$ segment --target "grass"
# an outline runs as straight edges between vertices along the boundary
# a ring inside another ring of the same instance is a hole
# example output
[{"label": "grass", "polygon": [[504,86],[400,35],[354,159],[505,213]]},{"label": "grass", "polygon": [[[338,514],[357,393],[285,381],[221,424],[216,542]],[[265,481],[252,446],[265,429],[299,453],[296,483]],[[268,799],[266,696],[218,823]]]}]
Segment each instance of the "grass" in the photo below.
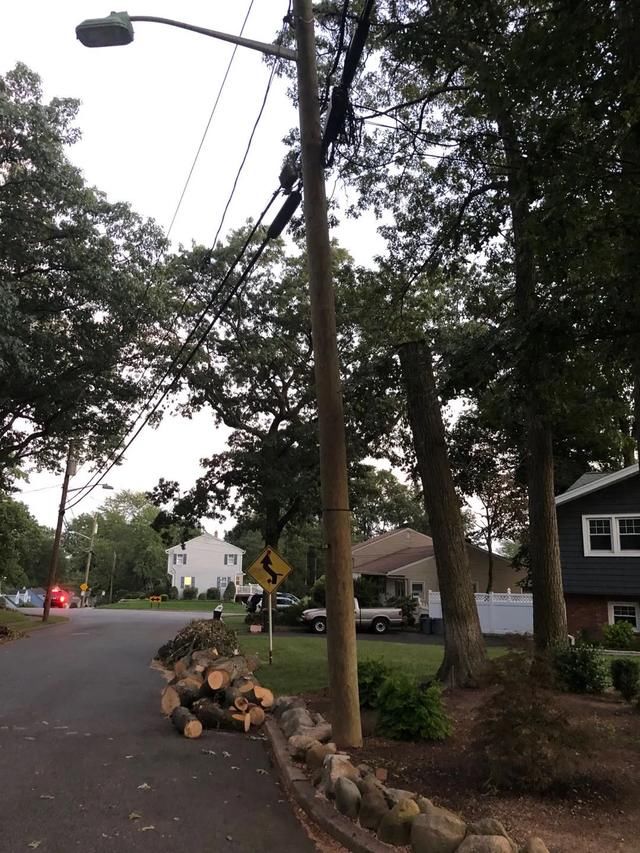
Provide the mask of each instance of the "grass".
[{"label": "grass", "polygon": [[[328,676],[325,639],[306,635],[282,637],[274,636],[273,666],[268,666],[268,637],[264,635],[247,635],[240,638],[242,652],[259,654],[262,663],[258,677],[263,684],[281,695],[318,691],[328,686]],[[381,659],[394,668],[415,678],[428,678],[434,676],[442,660],[444,646],[427,644],[406,644],[374,640],[358,639],[358,660]],[[489,656],[496,656],[504,653],[505,649],[498,647],[490,647]]]},{"label": "grass", "polygon": [[4,625],[10,628],[14,632],[19,634],[47,627],[52,624],[69,621],[67,617],[51,615],[47,623],[43,623],[40,616],[29,616],[19,611],[4,609],[0,609],[0,625]]},{"label": "grass", "polygon": [[[207,601],[199,601],[169,600],[160,604],[159,609],[155,604],[153,609],[169,611],[202,611],[210,614],[217,605],[222,603],[224,607],[224,617],[240,615],[246,615],[246,607],[242,604],[233,602]],[[151,606],[148,600],[133,599],[115,603],[110,605],[104,605],[101,609],[150,610]]]}]

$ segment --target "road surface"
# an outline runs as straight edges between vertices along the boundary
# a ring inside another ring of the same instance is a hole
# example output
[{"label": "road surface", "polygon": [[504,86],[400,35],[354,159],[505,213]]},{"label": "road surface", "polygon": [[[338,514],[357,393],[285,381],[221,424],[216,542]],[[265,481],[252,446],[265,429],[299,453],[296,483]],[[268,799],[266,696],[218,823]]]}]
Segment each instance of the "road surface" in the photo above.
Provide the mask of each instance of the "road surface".
[{"label": "road surface", "polygon": [[296,819],[279,786],[262,740],[208,731],[199,740],[190,741],[180,737],[159,713],[159,693],[164,683],[159,673],[148,668],[154,651],[192,617],[187,613],[91,610],[64,611],[71,621],[34,633],[31,637],[0,647],[0,852],[4,853],[37,850],[41,853],[204,853],[275,850],[309,853],[317,849]]}]

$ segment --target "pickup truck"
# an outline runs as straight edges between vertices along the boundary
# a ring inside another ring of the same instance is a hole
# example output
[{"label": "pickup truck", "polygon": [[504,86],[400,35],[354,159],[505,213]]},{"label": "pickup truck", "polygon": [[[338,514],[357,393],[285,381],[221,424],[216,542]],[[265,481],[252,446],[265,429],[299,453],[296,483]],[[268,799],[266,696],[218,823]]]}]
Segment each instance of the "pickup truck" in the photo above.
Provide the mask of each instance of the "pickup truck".
[{"label": "pickup truck", "polygon": [[[370,629],[376,634],[383,635],[392,628],[401,628],[403,624],[403,617],[401,609],[381,606],[361,609],[357,600],[354,598],[356,623],[356,629]],[[327,619],[326,608],[306,609],[300,617],[300,621],[314,633],[321,634],[327,633]]]}]

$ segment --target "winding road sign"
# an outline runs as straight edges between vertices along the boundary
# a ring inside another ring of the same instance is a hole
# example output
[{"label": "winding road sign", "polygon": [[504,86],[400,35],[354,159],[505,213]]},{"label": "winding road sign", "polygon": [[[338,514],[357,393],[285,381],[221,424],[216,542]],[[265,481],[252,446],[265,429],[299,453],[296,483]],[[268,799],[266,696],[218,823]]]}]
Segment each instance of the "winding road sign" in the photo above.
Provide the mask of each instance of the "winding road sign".
[{"label": "winding road sign", "polygon": [[246,571],[267,593],[272,593],[276,591],[293,569],[273,548],[267,546]]}]

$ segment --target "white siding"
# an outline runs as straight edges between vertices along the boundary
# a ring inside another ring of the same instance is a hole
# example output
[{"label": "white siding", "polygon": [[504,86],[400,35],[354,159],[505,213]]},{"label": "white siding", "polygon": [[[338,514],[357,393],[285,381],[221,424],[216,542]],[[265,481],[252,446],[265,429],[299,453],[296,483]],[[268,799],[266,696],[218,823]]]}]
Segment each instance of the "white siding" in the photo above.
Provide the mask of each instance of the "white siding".
[{"label": "white siding", "polygon": [[191,585],[197,587],[199,593],[206,593],[207,588],[216,587],[224,591],[228,582],[233,581],[237,586],[242,577],[243,550],[209,534],[204,534],[184,543],[184,549],[180,544],[167,550],[168,562],[168,572],[172,578],[172,584],[178,588],[179,596],[183,596],[185,579],[191,579]]}]

